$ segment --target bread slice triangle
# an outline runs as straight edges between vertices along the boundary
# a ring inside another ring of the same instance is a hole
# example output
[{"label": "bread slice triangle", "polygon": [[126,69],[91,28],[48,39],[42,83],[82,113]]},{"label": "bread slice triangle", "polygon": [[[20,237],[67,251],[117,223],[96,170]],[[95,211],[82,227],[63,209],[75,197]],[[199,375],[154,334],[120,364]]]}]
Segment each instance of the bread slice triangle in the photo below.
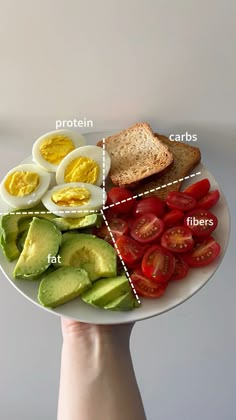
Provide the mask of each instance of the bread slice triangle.
[{"label": "bread slice triangle", "polygon": [[[110,177],[114,185],[123,186],[128,186],[149,176],[161,172],[171,165],[173,161],[173,157],[172,153],[165,144],[156,137],[147,123],[138,123],[131,127],[105,139],[105,148],[111,158],[111,164]],[[98,141],[97,145],[102,147],[102,141]]]},{"label": "bread slice triangle", "polygon": [[[156,137],[160,140],[163,145],[167,146],[173,155],[174,156],[174,160],[173,164],[167,172],[163,175],[159,177],[155,175],[150,178],[145,180],[141,183],[135,187],[133,191],[138,194],[149,191],[167,184],[182,178],[190,174],[193,169],[199,164],[201,160],[201,156],[200,149],[197,147],[191,146],[185,143],[176,141],[172,141],[167,137],[163,135],[155,134]],[[145,194],[145,196],[157,196],[162,199],[165,199],[167,195],[170,191],[179,191],[181,187],[183,181],[172,184],[171,186],[170,186]]]}]

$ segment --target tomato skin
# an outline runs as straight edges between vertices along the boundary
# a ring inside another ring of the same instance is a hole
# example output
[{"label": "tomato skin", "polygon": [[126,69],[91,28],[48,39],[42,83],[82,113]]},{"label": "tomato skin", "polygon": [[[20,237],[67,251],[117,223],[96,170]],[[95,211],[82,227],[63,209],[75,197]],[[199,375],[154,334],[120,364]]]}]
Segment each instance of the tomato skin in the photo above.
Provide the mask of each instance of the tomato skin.
[{"label": "tomato skin", "polygon": [[220,254],[221,248],[218,242],[215,241],[213,237],[209,237],[203,241],[196,242],[193,249],[190,252],[183,255],[184,260],[185,260],[190,267],[201,267],[206,266],[212,263],[217,257]]},{"label": "tomato skin", "polygon": [[177,209],[173,209],[164,215],[163,219],[162,219],[165,225],[165,227],[170,227],[180,223],[183,219],[184,217],[184,213],[181,211]]},{"label": "tomato skin", "polygon": [[209,192],[210,188],[210,183],[209,179],[205,178],[205,179],[199,181],[187,187],[184,191],[184,193],[186,193],[190,195],[196,199],[196,200],[200,200],[202,198]]},{"label": "tomato skin", "polygon": [[151,213],[152,213],[158,217],[158,218],[162,218],[164,216],[166,208],[165,202],[157,197],[150,197],[146,198],[143,198],[136,202],[133,211],[134,216],[136,217],[142,214]]},{"label": "tomato skin", "polygon": [[166,202],[167,204],[170,209],[177,209],[186,212],[191,210],[196,206],[197,202],[195,198],[183,192],[176,191],[172,191],[167,194]]},{"label": "tomato skin", "polygon": [[114,187],[109,190],[109,191],[107,195],[107,201],[106,206],[110,206],[123,200],[125,200],[130,199],[130,200],[123,203],[118,204],[109,208],[113,209],[118,214],[122,214],[129,213],[132,209],[135,203],[135,199],[132,199],[133,195],[128,189],[121,187]]},{"label": "tomato skin", "polygon": [[186,214],[184,220],[184,226],[191,230],[192,234],[198,238],[210,236],[211,234],[216,228],[218,224],[218,220],[216,216],[207,210],[203,209],[196,209]]},{"label": "tomato skin", "polygon": [[116,247],[117,247],[122,258],[125,263],[129,266],[130,263],[131,267],[134,264],[139,261],[142,257],[145,251],[145,248],[139,243],[132,238],[126,235],[124,235],[117,239],[116,243]]},{"label": "tomato skin", "polygon": [[131,229],[131,236],[136,240],[141,243],[148,243],[152,242],[158,238],[159,238],[162,233],[164,229],[164,223],[161,219],[157,218],[154,214],[150,213],[146,213],[139,216],[134,222]]},{"label": "tomato skin", "polygon": [[175,255],[175,267],[174,272],[170,280],[173,281],[180,280],[186,277],[188,273],[189,269],[189,267],[185,260],[179,255]]},{"label": "tomato skin", "polygon": [[193,248],[194,244],[194,241],[192,237],[192,232],[187,227],[181,226],[174,226],[174,227],[167,229],[164,233],[161,238],[161,243],[162,247],[170,251],[177,253],[185,253]]},{"label": "tomato skin", "polygon": [[174,271],[175,264],[175,260],[173,255],[165,249],[158,245],[154,245],[148,248],[143,257],[142,262],[142,266],[141,264],[143,274],[150,279],[159,283],[166,283],[171,277]]},{"label": "tomato skin", "polygon": [[137,292],[139,296],[142,296],[148,298],[160,298],[165,292],[168,285],[168,282],[162,283],[158,283],[155,281],[149,279],[149,278],[145,277],[140,268],[137,268],[133,273],[131,276],[131,279]]},{"label": "tomato skin", "polygon": [[[116,240],[123,235],[128,233],[129,230],[127,222],[119,218],[114,218],[109,221],[109,227],[113,235],[114,239],[115,240]],[[93,233],[100,238],[105,240],[113,245],[113,241],[110,233],[106,225],[104,223],[102,226],[93,230]]]},{"label": "tomato skin", "polygon": [[199,208],[206,209],[206,210],[212,208],[218,201],[220,197],[220,195],[219,190],[214,190],[212,191],[211,191],[205,196],[200,200],[197,202],[197,206],[195,207]]}]

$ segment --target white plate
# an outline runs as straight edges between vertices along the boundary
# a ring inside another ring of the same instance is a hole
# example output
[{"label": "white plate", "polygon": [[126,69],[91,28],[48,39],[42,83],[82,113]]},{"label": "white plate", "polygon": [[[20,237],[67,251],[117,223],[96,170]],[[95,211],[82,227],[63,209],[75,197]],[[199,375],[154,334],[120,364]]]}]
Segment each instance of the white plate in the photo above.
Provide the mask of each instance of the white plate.
[{"label": "white plate", "polygon": [[[191,297],[204,286],[213,275],[219,266],[224,256],[228,243],[230,231],[230,222],[229,211],[225,197],[216,181],[210,172],[201,163],[193,172],[201,171],[201,175],[184,182],[184,187],[194,182],[207,177],[211,183],[212,189],[219,188],[221,195],[220,200],[214,208],[213,213],[217,216],[219,223],[217,228],[213,235],[216,240],[220,243],[222,250],[220,255],[211,265],[196,269],[190,269],[188,276],[183,280],[174,282],[169,285],[164,296],[159,299],[142,299],[142,306],[138,309],[127,312],[114,312],[96,308],[84,303],[80,298],[74,300],[53,310],[44,308],[37,302],[37,296],[39,281],[15,280],[12,275],[15,263],[9,263],[5,258],[1,250],[0,253],[0,265],[3,272],[9,281],[22,295],[41,308],[55,314],[72,318],[84,322],[100,324],[116,324],[132,322],[141,320],[159,315],[179,305]],[[88,144],[96,144],[97,141],[112,134],[110,132],[102,132],[85,134]],[[10,209],[0,200],[1,213]]]}]

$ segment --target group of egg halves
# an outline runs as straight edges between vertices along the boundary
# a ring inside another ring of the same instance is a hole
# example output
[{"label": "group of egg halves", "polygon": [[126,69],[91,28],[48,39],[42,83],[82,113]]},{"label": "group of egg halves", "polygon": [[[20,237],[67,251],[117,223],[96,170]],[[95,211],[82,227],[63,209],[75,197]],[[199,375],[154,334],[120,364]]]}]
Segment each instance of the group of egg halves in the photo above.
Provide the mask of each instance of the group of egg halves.
[{"label": "group of egg halves", "polygon": [[101,187],[104,177],[106,178],[109,172],[111,164],[111,160],[109,154],[100,147],[92,145],[86,145],[86,141],[85,137],[71,130],[58,130],[43,135],[37,139],[33,146],[31,163],[23,163],[9,171],[4,178],[0,186],[0,193],[2,200],[10,206],[9,210],[22,209],[31,209],[36,206],[41,202],[49,212],[61,217],[81,217],[90,212],[101,210],[103,204],[106,199],[106,194]]}]

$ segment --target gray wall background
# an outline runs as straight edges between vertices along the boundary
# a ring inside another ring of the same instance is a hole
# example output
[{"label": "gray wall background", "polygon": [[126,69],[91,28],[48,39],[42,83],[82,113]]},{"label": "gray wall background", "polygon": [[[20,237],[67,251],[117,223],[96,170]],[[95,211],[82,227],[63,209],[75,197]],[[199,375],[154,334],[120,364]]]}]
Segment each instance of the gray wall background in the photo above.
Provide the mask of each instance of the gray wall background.
[{"label": "gray wall background", "polygon": [[[1,147],[0,176],[30,153],[32,141],[42,133],[55,128],[55,120],[86,117],[94,120],[94,130],[124,127],[140,120],[148,120],[155,129],[167,134],[187,131],[197,133],[204,162],[213,173],[226,193],[231,208],[232,234],[228,251],[219,269],[211,281],[194,297],[178,308],[162,316],[136,324],[132,338],[132,354],[138,380],[149,420],[207,420],[236,419],[235,399],[236,373],[235,354],[236,350],[235,307],[236,288],[234,264],[236,243],[235,238],[235,159],[236,155],[235,90],[236,63],[235,58],[235,2],[215,0],[145,0],[103,0],[97,1],[67,0],[49,0],[33,1],[0,0],[0,143]],[[56,420],[61,343],[60,324],[59,319],[35,307],[15,291],[1,273],[0,296],[0,419],[5,420]]]}]

